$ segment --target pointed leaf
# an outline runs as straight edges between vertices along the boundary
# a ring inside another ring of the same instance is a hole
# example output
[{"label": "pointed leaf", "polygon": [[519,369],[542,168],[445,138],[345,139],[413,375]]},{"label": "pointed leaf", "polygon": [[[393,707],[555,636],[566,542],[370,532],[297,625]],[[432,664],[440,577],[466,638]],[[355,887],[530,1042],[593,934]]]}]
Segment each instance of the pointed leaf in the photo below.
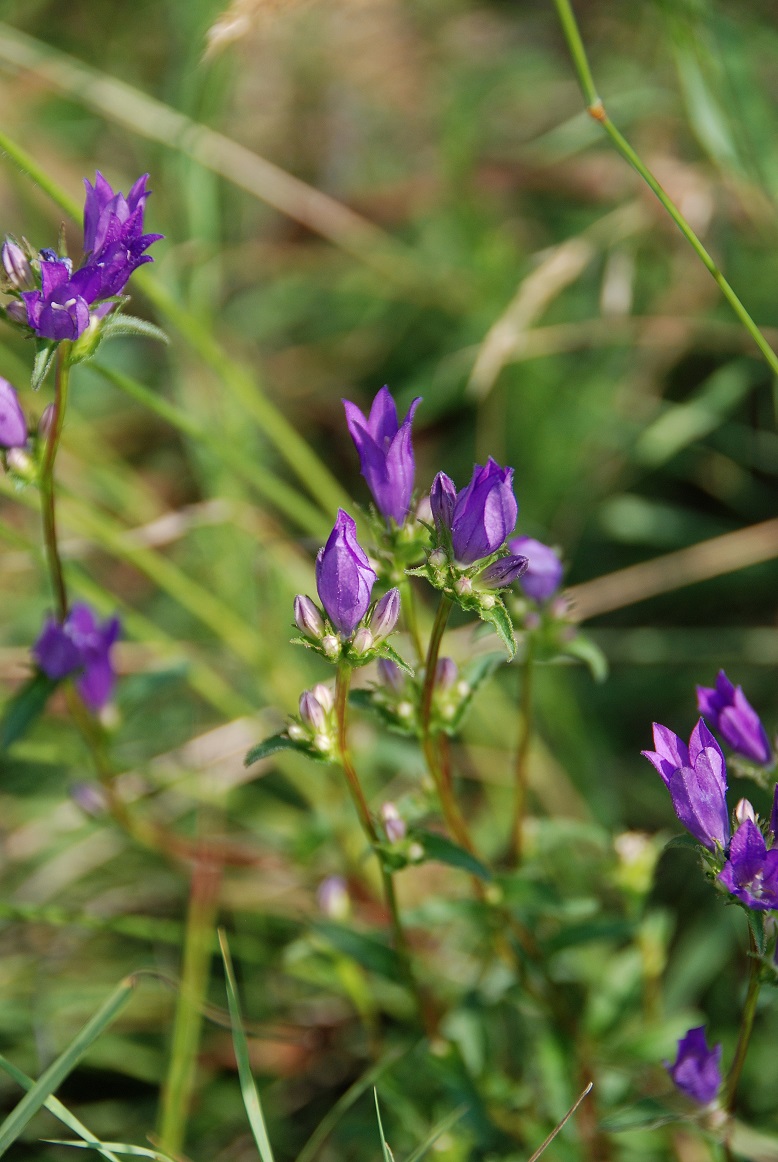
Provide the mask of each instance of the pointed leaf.
[{"label": "pointed leaf", "polygon": [[[288,749],[297,750],[301,749],[297,742],[284,733],[278,733],[251,748],[244,758],[244,766],[249,766],[279,751]],[[304,753],[308,754],[307,748]]]},{"label": "pointed leaf", "polygon": [[35,720],[43,711],[49,697],[59,683],[49,678],[44,674],[37,672],[11,697],[4,707],[0,723],[0,752],[6,751],[15,741],[22,737]]},{"label": "pointed leaf", "polygon": [[510,659],[516,655],[516,643],[511,620],[502,602],[498,600],[493,608],[489,610],[479,610],[479,615],[482,620],[493,626],[505,647]]},{"label": "pointed leaf", "polygon": [[564,653],[586,663],[595,681],[601,683],[607,678],[609,671],[609,666],[606,656],[599,646],[583,634],[578,633],[571,641],[565,644]]},{"label": "pointed leaf", "polygon": [[378,1100],[377,1091],[374,1086],[374,1098],[379,1131],[382,1146],[383,1162],[394,1162],[394,1156],[386,1140],[383,1129],[382,1124]]},{"label": "pointed leaf", "polygon": [[118,335],[138,335],[164,343],[169,345],[170,339],[163,330],[149,321],[137,317],[119,314],[106,318],[101,328],[102,338],[108,338]]},{"label": "pointed leaf", "polygon": [[446,837],[437,833],[421,830],[414,830],[412,834],[423,846],[427,858],[467,872],[485,881],[492,880],[492,873],[479,859],[463,848]]},{"label": "pointed leaf", "polygon": [[366,969],[393,980],[404,980],[405,971],[402,962],[394,949],[372,937],[332,921],[321,920],[314,923],[313,929],[341,952]]},{"label": "pointed leaf", "polygon": [[394,662],[403,672],[412,677],[414,676],[414,671],[406,661],[387,643],[383,643],[378,649],[379,655]]},{"label": "pointed leaf", "polygon": [[57,346],[56,342],[47,341],[39,344],[36,351],[31,377],[31,386],[33,391],[39,390],[47,375],[54,357]]}]

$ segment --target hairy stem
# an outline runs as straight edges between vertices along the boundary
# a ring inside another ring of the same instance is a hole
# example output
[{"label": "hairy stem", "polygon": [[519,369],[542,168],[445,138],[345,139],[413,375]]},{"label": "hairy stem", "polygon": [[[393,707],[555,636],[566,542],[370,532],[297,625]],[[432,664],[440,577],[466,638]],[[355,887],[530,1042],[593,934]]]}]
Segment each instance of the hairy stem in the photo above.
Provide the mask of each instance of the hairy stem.
[{"label": "hairy stem", "polygon": [[778,376],[778,357],[732,287],[722,273],[688,222],[635,151],[611,121],[598,94],[570,0],[554,0],[564,34],[587,106],[588,114],[601,125],[618,151],[651,189],[716,282],[735,314],[753,339],[772,371]]},{"label": "hairy stem", "polygon": [[526,807],[528,780],[528,765],[532,732],[533,669],[534,661],[531,635],[527,635],[526,644],[526,652],[521,672],[521,685],[520,708],[521,720],[515,767],[515,802],[509,852],[509,861],[512,866],[519,866],[523,856],[523,835]]},{"label": "hairy stem", "polygon": [[736,1106],[738,1085],[747,1053],[753,1028],[760,985],[759,977],[760,964],[753,934],[749,928],[749,979],[735,1054],[725,1084],[725,1107],[728,1113],[733,1114]]},{"label": "hairy stem", "polygon": [[47,564],[55,601],[57,616],[60,623],[64,621],[68,612],[68,600],[57,536],[54,471],[67,405],[70,369],[69,359],[71,343],[64,341],[58,345],[56,356],[55,393],[52,418],[47,438],[40,477],[43,531]]}]

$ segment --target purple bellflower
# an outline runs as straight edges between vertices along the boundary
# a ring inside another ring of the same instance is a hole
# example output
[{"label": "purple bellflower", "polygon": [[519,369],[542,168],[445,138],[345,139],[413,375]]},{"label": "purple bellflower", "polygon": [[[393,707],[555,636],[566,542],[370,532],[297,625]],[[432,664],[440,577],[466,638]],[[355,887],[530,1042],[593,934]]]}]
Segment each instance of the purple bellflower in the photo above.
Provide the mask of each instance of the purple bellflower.
[{"label": "purple bellflower", "polygon": [[[762,911],[778,909],[778,848],[773,847],[768,850],[763,833],[752,819],[745,819],[738,828],[730,845],[728,859],[718,878],[729,892],[751,909]],[[774,843],[778,809],[778,791],[777,787],[770,825],[770,833]]]},{"label": "purple bellflower", "polygon": [[111,304],[103,301],[121,294],[130,276],[137,267],[153,260],[143,252],[163,235],[143,233],[143,216],[149,192],[145,187],[149,175],[144,175],[136,181],[127,197],[113,189],[98,171],[94,187],[85,181],[87,190],[84,215],[84,243],[85,263],[73,273],[71,261],[47,249],[40,252],[41,288],[22,292],[27,324],[42,338],[56,341],[77,339],[86,331],[92,317],[100,318],[111,309]]},{"label": "purple bellflower", "polygon": [[369,608],[372,589],[377,577],[364,551],[357,542],[355,521],[345,512],[339,509],[335,525],[325,546],[319,551],[316,561],[316,582],[319,597],[326,613],[336,630],[344,637],[350,637]]},{"label": "purple bellflower", "polygon": [[561,585],[563,573],[563,565],[557,553],[548,546],[537,540],[527,536],[514,537],[507,543],[512,554],[521,555],[528,559],[528,566],[521,579],[521,588],[528,597],[539,603],[547,601],[557,593]]},{"label": "purple bellflower", "polygon": [[526,556],[511,555],[497,559],[484,569],[478,576],[478,584],[480,588],[491,589],[501,589],[506,588],[525,574],[528,567],[528,560]]},{"label": "purple bellflower", "polygon": [[730,828],[726,802],[726,768],[723,752],[701,718],[693,730],[688,746],[668,728],[655,723],[653,727],[654,750],[640,752],[652,763],[670,792],[674,810],[679,820],[698,841],[711,850],[718,846],[725,848],[729,840]]},{"label": "purple bellflower", "polygon": [[415,465],[411,436],[411,426],[416,409],[421,401],[421,396],[414,399],[401,425],[398,420],[396,404],[385,385],[376,395],[367,418],[356,405],[343,399],[348,428],[359,455],[361,470],[381,514],[388,520],[392,519],[401,526],[409,510],[414,483]]},{"label": "purple bellflower", "polygon": [[465,566],[492,555],[502,547],[515,525],[518,512],[518,505],[513,492],[513,468],[501,468],[491,457],[485,466],[476,465],[470,483],[457,494],[454,482],[444,473],[440,472],[433,483],[430,499],[434,521],[439,530],[449,533],[455,561]]},{"label": "purple bellflower", "polygon": [[746,698],[740,686],[736,687],[730,682],[724,671],[719,670],[714,688],[697,687],[697,697],[699,710],[711,723],[713,727],[736,753],[760,765],[769,766],[773,761],[773,753],[765,730],[758,716]]},{"label": "purple bellflower", "polygon": [[15,390],[7,380],[0,376],[0,447],[5,448],[23,447],[27,441],[27,424]]},{"label": "purple bellflower", "polygon": [[87,706],[94,712],[98,712],[110,701],[115,685],[115,675],[110,652],[120,633],[121,626],[118,618],[114,617],[100,625],[91,609],[86,604],[75,604],[61,624],[52,618],[47,619],[42,631],[32,650],[35,659],[41,671],[52,680],[60,680],[78,673],[77,688]]},{"label": "purple bellflower", "polygon": [[721,1068],[722,1045],[718,1044],[709,1050],[706,1042],[705,1027],[701,1026],[690,1030],[679,1040],[676,1061],[672,1064],[665,1062],[665,1066],[677,1088],[694,1101],[702,1105],[707,1105],[714,1099],[722,1083]]}]

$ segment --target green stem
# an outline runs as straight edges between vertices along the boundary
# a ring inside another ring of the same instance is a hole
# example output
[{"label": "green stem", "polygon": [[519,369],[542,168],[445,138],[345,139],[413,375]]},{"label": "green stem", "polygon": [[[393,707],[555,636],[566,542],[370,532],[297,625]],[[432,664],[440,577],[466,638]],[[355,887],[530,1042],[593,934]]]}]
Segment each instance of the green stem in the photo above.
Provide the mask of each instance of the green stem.
[{"label": "green stem", "polygon": [[58,347],[56,357],[55,392],[52,418],[46,443],[40,477],[43,531],[47,563],[56,605],[57,617],[61,624],[68,614],[68,600],[57,536],[54,470],[66,412],[69,383],[69,341],[62,341]]},{"label": "green stem", "polygon": [[342,662],[338,665],[336,679],[336,714],[338,730],[338,751],[348,788],[364,833],[378,859],[385,901],[390,915],[394,946],[402,962],[408,985],[416,1000],[422,1024],[429,1028],[426,1005],[420,991],[413,972],[410,951],[400,915],[392,874],[385,866],[377,850],[380,840],[374,824],[355,768],[349,752],[347,739],[348,697],[351,680],[351,668],[348,663]]},{"label": "green stem", "polygon": [[737,1097],[737,1089],[751,1038],[760,986],[759,976],[760,964],[753,934],[749,928],[749,979],[735,1054],[725,1083],[725,1107],[730,1116],[734,1113]]},{"label": "green stem", "polygon": [[424,657],[424,652],[421,640],[413,588],[410,578],[406,576],[400,584],[402,599],[402,608],[405,620],[417,657],[420,662]]},{"label": "green stem", "polygon": [[739,298],[685,218],[634,150],[611,121],[598,94],[575,17],[569,0],[554,0],[564,34],[587,106],[587,111],[592,118],[600,123],[618,151],[651,189],[716,282],[735,314],[751,336],[773,372],[778,376],[778,357]]},{"label": "green stem", "polygon": [[[452,835],[463,848],[475,855],[475,849],[466,824],[455,798],[451,779],[443,765],[436,738],[431,729],[432,707],[436,675],[441,643],[453,604],[452,598],[442,594],[429,642],[425,665],[425,675],[421,698],[421,732],[422,748],[429,771],[434,781],[446,823]],[[479,892],[483,886],[477,880]]]},{"label": "green stem", "polygon": [[208,983],[221,873],[221,868],[208,861],[198,861],[193,869],[183,955],[182,977],[176,1010],[169,1066],[162,1095],[159,1125],[160,1149],[173,1157],[180,1156],[184,1143],[187,1120],[196,1079],[197,1055]]},{"label": "green stem", "polygon": [[516,755],[515,774],[515,803],[509,853],[510,866],[519,866],[523,856],[523,835],[527,796],[529,755],[532,735],[533,669],[534,664],[532,642],[532,636],[528,634],[526,640],[526,652],[521,673],[521,690],[520,707],[521,717],[520,732]]}]

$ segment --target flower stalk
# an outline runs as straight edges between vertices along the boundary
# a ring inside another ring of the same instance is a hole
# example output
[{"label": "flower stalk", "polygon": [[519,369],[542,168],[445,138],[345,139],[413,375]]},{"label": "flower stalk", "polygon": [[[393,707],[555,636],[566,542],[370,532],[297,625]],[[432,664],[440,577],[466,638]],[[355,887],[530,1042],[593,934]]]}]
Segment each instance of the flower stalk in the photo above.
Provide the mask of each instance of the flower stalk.
[{"label": "flower stalk", "polygon": [[528,773],[529,757],[532,737],[533,713],[533,673],[534,665],[532,635],[528,634],[526,638],[526,651],[521,673],[520,718],[520,730],[516,754],[515,771],[515,801],[509,851],[509,866],[518,867],[521,863],[523,856],[523,837],[528,785]]},{"label": "flower stalk", "polygon": [[737,1100],[737,1089],[747,1053],[753,1028],[760,988],[760,963],[753,933],[749,927],[749,980],[735,1053],[725,1082],[724,1097],[725,1108],[730,1115],[734,1114]]},{"label": "flower stalk", "polygon": [[70,342],[64,341],[58,345],[56,359],[54,408],[45,448],[40,478],[43,530],[47,564],[55,601],[58,620],[63,623],[68,612],[68,600],[57,536],[56,509],[54,478],[55,465],[67,406],[70,372]]}]

